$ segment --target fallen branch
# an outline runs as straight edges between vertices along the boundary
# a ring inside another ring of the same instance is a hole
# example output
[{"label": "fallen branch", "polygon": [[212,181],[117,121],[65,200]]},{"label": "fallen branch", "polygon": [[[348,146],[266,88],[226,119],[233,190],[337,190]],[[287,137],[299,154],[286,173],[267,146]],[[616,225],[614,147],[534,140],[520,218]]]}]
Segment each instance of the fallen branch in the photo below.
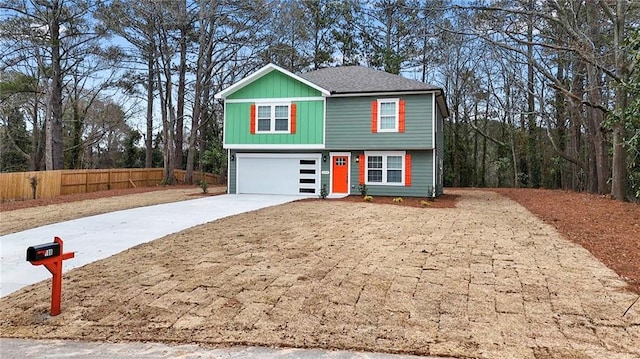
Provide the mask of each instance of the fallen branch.
[{"label": "fallen branch", "polygon": [[636,303],[640,298],[640,296],[637,297],[639,298],[636,298],[634,302],[627,308],[625,312],[624,312],[622,317],[624,317],[629,311]]}]

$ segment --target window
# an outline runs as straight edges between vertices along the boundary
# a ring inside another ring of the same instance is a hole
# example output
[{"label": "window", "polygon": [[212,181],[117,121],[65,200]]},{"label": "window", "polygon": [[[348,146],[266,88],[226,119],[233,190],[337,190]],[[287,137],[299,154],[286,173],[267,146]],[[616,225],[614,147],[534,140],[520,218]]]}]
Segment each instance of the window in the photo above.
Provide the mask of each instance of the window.
[{"label": "window", "polygon": [[366,184],[380,184],[403,185],[404,175],[404,164],[405,152],[365,152],[366,164]]},{"label": "window", "polygon": [[399,122],[399,99],[379,99],[378,102],[378,109],[379,107],[378,116],[378,132],[397,132],[399,128],[398,122]]},{"label": "window", "polygon": [[256,127],[257,125],[256,133],[271,133],[276,132],[289,133],[290,115],[290,104],[258,104],[257,106]]}]

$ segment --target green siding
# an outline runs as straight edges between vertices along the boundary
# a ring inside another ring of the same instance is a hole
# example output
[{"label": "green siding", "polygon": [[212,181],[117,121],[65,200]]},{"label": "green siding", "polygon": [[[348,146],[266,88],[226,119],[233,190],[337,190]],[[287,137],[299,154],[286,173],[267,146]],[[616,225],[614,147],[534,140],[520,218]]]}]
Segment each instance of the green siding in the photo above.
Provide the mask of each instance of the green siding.
[{"label": "green siding", "polygon": [[[406,153],[411,155],[412,161],[411,178],[412,186],[367,185],[368,194],[372,196],[395,196],[418,197],[426,197],[433,186],[433,173],[432,169],[433,153],[432,149],[424,151],[407,151]],[[359,164],[352,160],[351,163],[351,182],[350,195],[360,195],[359,186]],[[351,154],[353,158],[365,152],[360,151],[353,151]]]},{"label": "green siding", "polygon": [[226,98],[231,99],[273,98],[309,97],[321,96],[321,92],[278,71],[274,70],[233,93]]},{"label": "green siding", "polygon": [[296,134],[250,134],[250,108],[253,103],[227,103],[225,109],[225,144],[276,145],[308,145],[313,144],[322,145],[324,132],[323,119],[324,103],[321,99],[314,101],[295,101],[297,114],[296,119]]},{"label": "green siding", "polygon": [[444,140],[443,119],[442,115],[440,111],[436,111],[437,116],[436,119],[437,123],[436,140],[436,195],[442,195],[444,190],[442,181],[443,175],[439,165],[439,161],[444,159]]},{"label": "green siding", "polygon": [[[411,186],[399,186],[367,185],[369,194],[373,196],[393,196],[416,197],[427,197],[433,185],[433,172],[432,168],[433,158],[433,150],[427,150],[425,151],[407,151],[412,157],[412,182]],[[350,167],[350,181],[351,185],[350,192],[351,195],[360,195],[359,188],[359,163],[355,162],[354,158],[363,153],[362,151],[351,151]],[[261,153],[320,153],[328,159],[321,162],[321,171],[331,171],[330,156],[329,151],[258,151]],[[229,161],[228,193],[232,194],[236,193],[236,161]],[[320,187],[325,186],[330,193],[330,174],[321,174],[321,183]],[[238,151],[230,151],[231,155],[237,156]],[[340,152],[350,152],[347,150]]]},{"label": "green siding", "polygon": [[[232,150],[229,153],[228,164],[227,193],[230,194],[236,194],[236,177],[237,179],[236,172],[236,164],[235,157],[237,152]],[[234,156],[234,161],[231,161],[231,156]]]},{"label": "green siding", "polygon": [[327,99],[327,126],[326,149],[352,148],[370,150],[433,149],[432,136],[432,94],[421,94],[419,95],[406,95],[398,97],[404,99],[406,104],[405,127],[405,133],[371,133],[371,103],[380,98],[395,98],[399,96],[359,97],[340,97]]}]

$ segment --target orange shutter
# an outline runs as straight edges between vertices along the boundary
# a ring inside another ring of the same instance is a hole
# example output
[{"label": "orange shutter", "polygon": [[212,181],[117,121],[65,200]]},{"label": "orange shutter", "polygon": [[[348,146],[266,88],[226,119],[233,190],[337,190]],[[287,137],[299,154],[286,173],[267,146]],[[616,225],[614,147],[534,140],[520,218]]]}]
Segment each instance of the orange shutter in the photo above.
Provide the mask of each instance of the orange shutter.
[{"label": "orange shutter", "polygon": [[404,134],[405,130],[405,101],[401,99],[400,101],[399,99],[399,132]]},{"label": "orange shutter", "polygon": [[411,186],[411,156],[410,154],[406,154],[405,157],[405,186]]},{"label": "orange shutter", "polygon": [[256,130],[256,105],[254,104],[252,104],[250,110],[250,132],[251,134],[255,134]]},{"label": "orange shutter", "polygon": [[294,103],[293,102],[290,106],[290,111],[291,125],[291,129],[290,133],[293,134],[297,133],[296,132],[296,104]]},{"label": "orange shutter", "polygon": [[365,156],[366,155],[362,154],[360,155],[359,156],[359,184],[364,184],[365,182]]},{"label": "orange shutter", "polygon": [[377,101],[373,101],[372,104],[372,111],[371,109],[372,114],[371,129],[372,133],[377,133],[377,129],[378,125],[377,123],[378,117],[378,105]]}]

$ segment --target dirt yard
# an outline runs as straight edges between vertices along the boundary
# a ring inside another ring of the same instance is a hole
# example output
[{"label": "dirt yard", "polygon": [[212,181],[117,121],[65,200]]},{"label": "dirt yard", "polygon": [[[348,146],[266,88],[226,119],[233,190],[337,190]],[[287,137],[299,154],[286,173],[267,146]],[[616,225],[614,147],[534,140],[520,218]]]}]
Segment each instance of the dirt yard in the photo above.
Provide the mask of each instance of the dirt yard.
[{"label": "dirt yard", "polygon": [[[65,276],[62,315],[48,317],[48,282],[36,284],[0,299],[0,331],[4,337],[51,338],[120,341],[156,341],[218,345],[249,344],[271,346],[316,347],[465,357],[568,358],[640,357],[640,304],[628,309],[637,297],[622,279],[582,247],[563,238],[558,231],[515,202],[492,192],[458,190],[450,192],[459,196],[456,208],[426,208],[347,201],[306,201],[290,203],[216,221],[136,247],[122,253],[72,271]],[[556,222],[570,222],[577,209],[557,212]],[[631,204],[626,213],[637,216],[639,207]],[[586,206],[606,208],[609,204],[603,200]],[[628,231],[628,227],[613,225],[616,231]],[[564,201],[550,202],[561,207]]]},{"label": "dirt yard", "polygon": [[157,204],[193,199],[197,196],[221,194],[227,190],[225,186],[210,186],[207,195],[198,187],[184,185],[175,187],[157,187],[137,188],[122,190],[115,190],[63,196],[51,199],[44,199],[21,201],[0,204],[0,236],[54,223],[125,209],[147,206]]}]

